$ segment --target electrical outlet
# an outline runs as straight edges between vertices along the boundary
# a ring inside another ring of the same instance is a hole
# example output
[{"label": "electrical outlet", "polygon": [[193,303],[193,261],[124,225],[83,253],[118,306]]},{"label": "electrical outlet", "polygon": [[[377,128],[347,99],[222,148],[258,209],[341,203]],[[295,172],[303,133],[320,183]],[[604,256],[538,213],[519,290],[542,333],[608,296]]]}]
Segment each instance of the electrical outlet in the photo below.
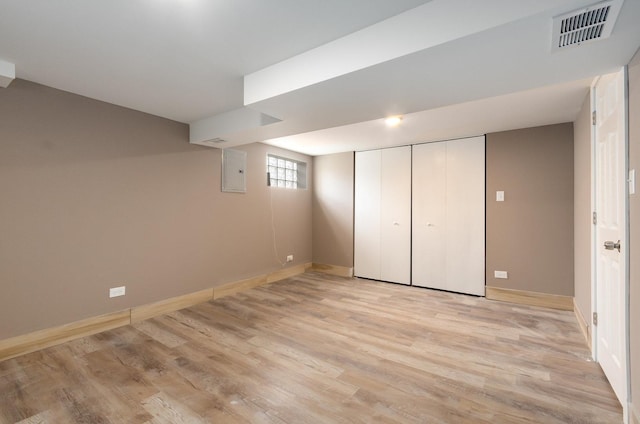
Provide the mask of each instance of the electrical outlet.
[{"label": "electrical outlet", "polygon": [[286,257],[286,261],[287,263],[289,262],[293,262],[294,258],[294,256],[293,255],[289,255]]},{"label": "electrical outlet", "polygon": [[494,277],[498,279],[508,279],[508,272],[506,271],[494,271]]},{"label": "electrical outlet", "polygon": [[117,287],[111,288],[109,290],[109,296],[110,298],[122,296],[125,296],[126,286],[119,286],[121,287]]}]

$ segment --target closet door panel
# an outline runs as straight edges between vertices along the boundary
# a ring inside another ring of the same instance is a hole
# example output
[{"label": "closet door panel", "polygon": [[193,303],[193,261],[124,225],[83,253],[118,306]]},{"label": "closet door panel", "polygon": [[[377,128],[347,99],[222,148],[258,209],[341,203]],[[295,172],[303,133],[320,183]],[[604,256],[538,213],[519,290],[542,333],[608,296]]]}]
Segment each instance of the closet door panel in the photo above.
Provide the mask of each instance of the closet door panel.
[{"label": "closet door panel", "polygon": [[381,150],[381,178],[380,241],[381,245],[380,280],[406,284],[410,284],[411,260],[411,146],[394,148]]},{"label": "closet door panel", "polygon": [[355,162],[355,188],[354,211],[354,275],[361,277],[375,279],[380,279],[381,245],[380,211],[381,201],[381,192],[380,188],[381,178],[381,151],[375,151],[357,152]]},{"label": "closet door panel", "polygon": [[485,295],[485,147],[484,136],[447,142],[447,163],[446,174],[447,196],[446,201],[448,218],[446,232],[447,236],[446,257],[447,290],[478,295]]},{"label": "closet door panel", "polygon": [[445,204],[446,198],[446,143],[439,142],[417,145],[413,146],[412,184],[413,191],[412,220],[413,221],[412,250],[412,284],[418,286],[446,289],[446,238],[447,216]]}]

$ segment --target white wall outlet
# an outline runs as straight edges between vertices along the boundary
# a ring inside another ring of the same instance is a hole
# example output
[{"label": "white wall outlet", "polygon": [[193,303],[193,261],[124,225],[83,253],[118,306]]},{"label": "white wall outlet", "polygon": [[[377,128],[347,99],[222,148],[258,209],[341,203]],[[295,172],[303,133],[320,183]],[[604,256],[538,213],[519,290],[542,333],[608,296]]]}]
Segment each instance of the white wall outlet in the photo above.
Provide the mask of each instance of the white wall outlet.
[{"label": "white wall outlet", "polygon": [[294,256],[293,255],[289,255],[286,257],[286,261],[287,263],[289,262],[293,262],[294,258]]},{"label": "white wall outlet", "polygon": [[496,191],[496,201],[499,202],[504,202],[505,198],[505,194],[504,191]]},{"label": "white wall outlet", "polygon": [[117,287],[111,288],[109,290],[109,296],[110,298],[122,296],[125,296],[126,286],[119,286],[121,287]]},{"label": "white wall outlet", "polygon": [[494,271],[494,277],[497,279],[508,279],[508,272],[506,271]]}]

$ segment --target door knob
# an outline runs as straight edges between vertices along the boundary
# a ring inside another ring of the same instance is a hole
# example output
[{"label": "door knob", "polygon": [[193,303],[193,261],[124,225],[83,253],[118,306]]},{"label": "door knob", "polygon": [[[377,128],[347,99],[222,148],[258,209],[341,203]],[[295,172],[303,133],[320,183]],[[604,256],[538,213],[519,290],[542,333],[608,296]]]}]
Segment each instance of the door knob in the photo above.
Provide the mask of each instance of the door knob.
[{"label": "door knob", "polygon": [[604,244],[604,248],[607,250],[612,250],[617,249],[619,253],[620,251],[621,246],[620,244],[620,240],[616,241],[618,242],[609,241],[605,241]]}]

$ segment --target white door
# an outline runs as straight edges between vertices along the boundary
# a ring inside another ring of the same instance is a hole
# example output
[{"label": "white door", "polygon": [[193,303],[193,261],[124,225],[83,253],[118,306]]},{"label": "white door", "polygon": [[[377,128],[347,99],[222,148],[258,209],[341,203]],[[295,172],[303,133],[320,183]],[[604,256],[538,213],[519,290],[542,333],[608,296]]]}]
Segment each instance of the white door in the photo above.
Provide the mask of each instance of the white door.
[{"label": "white door", "polygon": [[368,278],[410,285],[411,259],[411,146],[361,152],[356,152],[355,173],[354,251],[354,274],[359,277]]},{"label": "white door", "polygon": [[372,150],[374,151],[356,152],[355,165],[354,233],[354,274],[359,277],[375,279],[380,279],[381,239],[380,219],[381,175],[381,150]]},{"label": "white door", "polygon": [[381,243],[380,280],[404,284],[410,284],[411,263],[411,146],[405,146],[396,148],[384,149],[381,154],[381,207],[380,218]]},{"label": "white door", "polygon": [[626,123],[625,73],[623,69],[618,73],[602,76],[595,85],[594,94],[596,115],[595,134],[595,202],[597,217],[595,232],[596,298],[595,300],[598,322],[595,328],[596,340],[596,357],[612,386],[625,411],[628,397],[627,388],[626,293],[626,256],[627,246],[625,242],[626,232]]},{"label": "white door", "polygon": [[415,145],[413,151],[413,219],[412,284],[420,286],[476,295],[485,295],[485,147],[484,136],[465,139]]},{"label": "white door", "polygon": [[413,201],[412,272],[412,285],[446,290],[447,248],[446,250],[447,224],[446,201],[446,155],[447,151],[445,142],[419,144],[413,147]]},{"label": "white door", "polygon": [[483,136],[458,140],[448,141],[447,146],[447,278],[448,290],[457,292],[485,296],[485,141]]}]

